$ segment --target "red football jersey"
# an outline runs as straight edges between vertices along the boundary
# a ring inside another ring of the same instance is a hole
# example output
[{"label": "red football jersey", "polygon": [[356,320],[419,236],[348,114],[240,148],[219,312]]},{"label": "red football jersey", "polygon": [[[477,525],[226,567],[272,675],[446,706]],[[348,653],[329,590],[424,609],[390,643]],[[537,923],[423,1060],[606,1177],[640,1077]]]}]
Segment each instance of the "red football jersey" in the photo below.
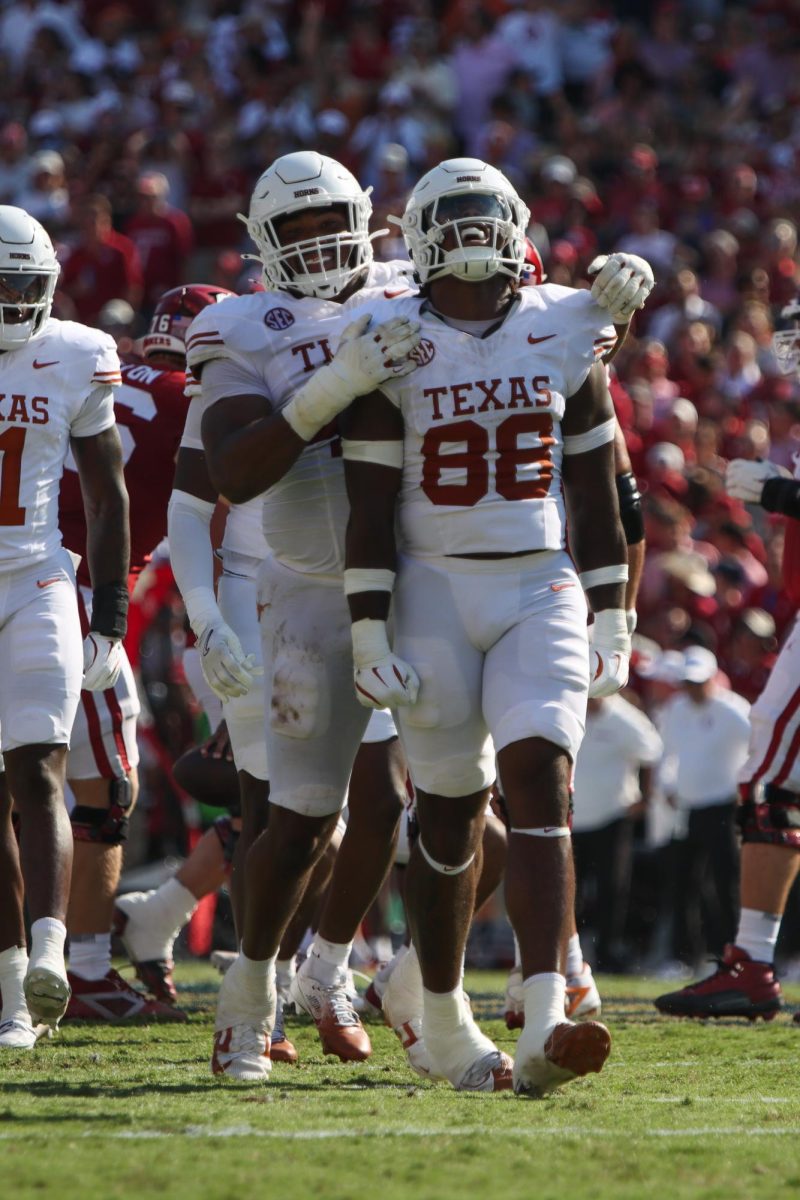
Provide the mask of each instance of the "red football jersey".
[{"label": "red football jersey", "polygon": [[[131,360],[122,364],[122,386],[115,390],[115,415],[123,449],[125,480],[130,499],[131,574],[136,575],[142,570],[152,552],[167,534],[167,507],[173,484],[175,459],[183,431],[189,402],[184,394],[185,372],[158,369],[141,360]],[[86,529],[83,504],[77,472],[68,460],[62,480],[60,495],[60,525],[65,547],[82,556],[77,578],[80,583],[90,585],[86,550]]]}]

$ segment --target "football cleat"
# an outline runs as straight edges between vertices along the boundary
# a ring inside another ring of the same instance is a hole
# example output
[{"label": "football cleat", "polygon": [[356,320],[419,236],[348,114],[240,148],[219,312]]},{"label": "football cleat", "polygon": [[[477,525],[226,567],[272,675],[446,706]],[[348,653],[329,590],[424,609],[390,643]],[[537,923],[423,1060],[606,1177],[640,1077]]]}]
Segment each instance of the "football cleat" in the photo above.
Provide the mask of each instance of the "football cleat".
[{"label": "football cleat", "polygon": [[172,973],[174,966],[172,961],[160,959],[156,960],[140,961],[131,960],[136,976],[146,989],[150,993],[163,1005],[177,1006],[177,994]]},{"label": "football cleat", "polygon": [[29,965],[23,984],[26,1003],[32,1020],[56,1027],[66,1011],[70,996],[70,988],[67,978],[50,967]]},{"label": "football cleat", "polygon": [[176,1003],[177,995],[172,974],[174,967],[172,948],[179,929],[169,931],[166,935],[155,927],[148,902],[153,897],[153,892],[131,892],[118,897],[114,909],[113,932],[120,937],[138,978],[157,999],[165,1004]]},{"label": "football cleat", "polygon": [[384,1018],[400,1041],[411,1069],[422,1078],[430,1078],[432,1073],[431,1063],[422,1032],[423,985],[417,956],[413,948],[399,960],[383,987],[382,1008]]},{"label": "football cleat", "polygon": [[238,1023],[215,1031],[211,1067],[212,1073],[243,1082],[259,1082],[268,1080],[271,1071],[270,1046],[270,1037],[262,1027],[245,1023]]},{"label": "football cleat", "polygon": [[516,1094],[540,1098],[573,1079],[601,1070],[610,1052],[611,1042],[609,1031],[600,1022],[588,1021],[580,1024],[569,1022],[557,1023],[542,1043],[541,1036],[534,1045],[527,1044],[533,1039],[527,1037],[527,1030],[523,1030],[517,1046],[513,1076],[513,1086]]},{"label": "football cleat", "polygon": [[84,1020],[115,1022],[134,1020],[183,1022],[187,1020],[187,1014],[175,1006],[150,997],[130,985],[113,967],[102,979],[89,981],[68,971],[68,979],[72,990],[72,994],[64,1016],[65,1020]]},{"label": "football cleat", "polygon": [[215,1022],[214,1045],[211,1062],[212,1073],[243,1082],[262,1082],[268,1078],[271,1070],[270,1047],[270,1031],[275,1023],[276,1010],[275,991],[268,992],[256,1004],[241,983],[235,964],[223,978],[220,988]]},{"label": "football cleat", "polygon": [[568,976],[566,982],[566,992],[565,1015],[572,1020],[580,1020],[595,1019],[600,1016],[602,1005],[601,999],[590,965],[584,962],[582,971],[574,976]]},{"label": "football cleat", "polygon": [[445,1035],[435,1039],[425,1036],[430,1062],[430,1077],[448,1080],[456,1090],[485,1092],[510,1090],[512,1083],[513,1060],[499,1050],[482,1032],[472,1018],[469,1008],[466,1004],[460,1022]]},{"label": "football cleat", "polygon": [[496,1050],[479,1058],[453,1086],[457,1091],[494,1092],[510,1090],[512,1086],[514,1061],[507,1054]]},{"label": "football cleat", "polygon": [[353,1006],[352,998],[348,995],[346,974],[342,972],[342,978],[331,985],[322,984],[305,971],[305,962],[291,983],[290,997],[296,1008],[312,1017],[317,1028],[324,1053],[338,1056],[342,1062],[353,1061],[362,1061],[369,1057],[372,1051],[370,1040]]},{"label": "football cleat", "polygon": [[504,1017],[507,1029],[511,1030],[523,1028],[525,1023],[523,993],[523,979],[521,966],[516,965],[510,970],[506,984],[504,1011]]},{"label": "football cleat", "polygon": [[275,1020],[270,1041],[270,1058],[272,1062],[281,1062],[293,1065],[298,1061],[298,1053],[293,1043],[287,1038],[284,1027],[284,1014],[281,996],[279,991]]},{"label": "football cleat", "polygon": [[9,1049],[24,1050],[31,1049],[35,1046],[37,1039],[37,1031],[29,1021],[12,1018],[0,1023],[0,1049]]},{"label": "football cleat", "polygon": [[741,1016],[753,1019],[771,1020],[783,1007],[781,988],[775,977],[772,964],[752,960],[746,951],[737,946],[728,944],[716,971],[706,979],[673,992],[659,996],[654,1002],[657,1009],[665,1015],[701,1018]]}]

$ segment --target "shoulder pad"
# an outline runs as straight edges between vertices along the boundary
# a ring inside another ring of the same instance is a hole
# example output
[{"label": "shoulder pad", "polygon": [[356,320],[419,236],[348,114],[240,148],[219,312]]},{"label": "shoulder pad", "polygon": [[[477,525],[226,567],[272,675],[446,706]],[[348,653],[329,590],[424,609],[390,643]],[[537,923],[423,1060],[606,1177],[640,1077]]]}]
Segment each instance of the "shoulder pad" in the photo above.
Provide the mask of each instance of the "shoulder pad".
[{"label": "shoulder pad", "polygon": [[35,344],[47,347],[47,354],[56,353],[61,355],[61,363],[70,365],[76,385],[84,371],[89,371],[88,382],[90,386],[117,386],[121,384],[121,366],[115,342],[110,335],[77,322],[50,319],[47,324],[41,338],[37,338]]},{"label": "shoulder pad", "polygon": [[188,364],[192,369],[215,358],[241,358],[264,348],[268,340],[270,331],[265,319],[268,309],[274,307],[272,294],[261,292],[229,299],[223,304],[208,305],[193,320],[187,332],[186,344]]}]

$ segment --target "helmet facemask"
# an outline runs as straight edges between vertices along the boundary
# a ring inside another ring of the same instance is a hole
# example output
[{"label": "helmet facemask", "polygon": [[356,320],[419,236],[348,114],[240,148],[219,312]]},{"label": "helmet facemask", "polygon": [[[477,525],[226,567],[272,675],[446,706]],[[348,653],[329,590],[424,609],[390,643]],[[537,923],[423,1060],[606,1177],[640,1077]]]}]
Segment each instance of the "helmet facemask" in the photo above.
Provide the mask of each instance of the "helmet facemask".
[{"label": "helmet facemask", "polygon": [[[421,214],[421,234],[430,256],[428,264],[427,281],[449,274],[471,282],[484,280],[498,273],[519,277],[521,263],[513,248],[515,229],[510,203],[503,195],[470,191],[447,194],[436,198]],[[449,240],[450,248],[444,246]]]},{"label": "helmet facemask", "polygon": [[51,271],[21,271],[0,269],[0,349],[11,350],[23,346],[41,331],[50,314],[59,268],[55,266]]},{"label": "helmet facemask", "polygon": [[[325,204],[312,204],[259,219],[251,215],[246,222],[249,233],[259,250],[258,258],[262,262],[264,283],[268,290],[291,290],[304,296],[328,299],[335,298],[349,286],[351,282],[369,266],[373,259],[372,240],[368,227],[371,205],[367,192],[360,196],[337,199],[325,194]],[[311,211],[341,211],[346,228],[338,232],[282,244],[279,230],[284,220]]]}]

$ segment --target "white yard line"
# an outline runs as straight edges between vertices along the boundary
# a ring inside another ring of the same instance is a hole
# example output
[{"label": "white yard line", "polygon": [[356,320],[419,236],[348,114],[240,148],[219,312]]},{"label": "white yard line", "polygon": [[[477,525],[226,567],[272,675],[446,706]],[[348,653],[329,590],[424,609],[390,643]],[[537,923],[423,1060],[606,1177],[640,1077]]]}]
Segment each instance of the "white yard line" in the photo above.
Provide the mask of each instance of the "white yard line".
[{"label": "white yard line", "polygon": [[[134,1140],[204,1139],[249,1138],[287,1141],[413,1138],[436,1139],[485,1137],[487,1128],[483,1125],[435,1130],[428,1127],[367,1127],[360,1129],[341,1129],[278,1130],[242,1125],[216,1127],[206,1126],[189,1126],[182,1131],[132,1130],[105,1132],[88,1131],[77,1135],[62,1130],[47,1140]],[[594,1126],[550,1125],[545,1126],[497,1127],[492,1130],[493,1137],[517,1137],[530,1140],[563,1136],[631,1142],[639,1138],[697,1138],[720,1137],[750,1138],[799,1135],[800,1126],[755,1128],[727,1127],[653,1128],[634,1133],[629,1130],[603,1129]],[[12,1133],[0,1133],[0,1141],[19,1140],[19,1131]],[[45,1135],[38,1131],[36,1137],[43,1140]]]}]

